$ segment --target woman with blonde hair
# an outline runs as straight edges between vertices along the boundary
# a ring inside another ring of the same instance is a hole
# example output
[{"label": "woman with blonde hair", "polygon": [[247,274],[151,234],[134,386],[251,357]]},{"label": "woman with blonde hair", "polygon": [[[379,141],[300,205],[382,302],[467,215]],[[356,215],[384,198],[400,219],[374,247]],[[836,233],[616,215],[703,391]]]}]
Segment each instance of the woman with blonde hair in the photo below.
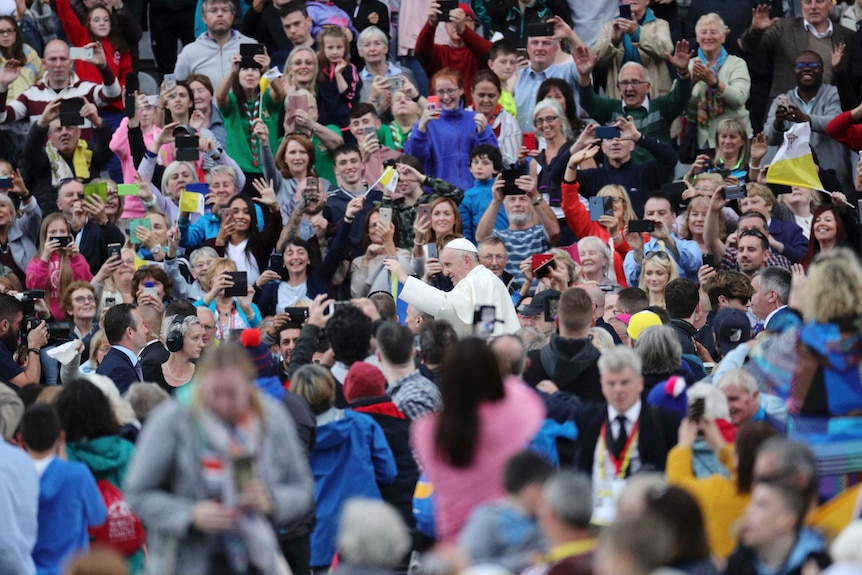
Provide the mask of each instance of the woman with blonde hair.
[{"label": "woman with blonde hair", "polygon": [[[706,219],[711,201],[710,199],[704,196],[698,195],[689,202],[685,212],[685,219],[679,234],[681,238],[696,241],[700,248],[702,253],[709,254],[709,248],[705,243],[703,235]],[[725,218],[719,216],[718,220],[719,230],[719,236],[723,242],[727,235]]]},{"label": "woman with blonde hair", "polygon": [[45,302],[50,306],[52,316],[55,321],[63,321],[66,316],[63,306],[62,297],[67,287],[74,281],[91,281],[92,276],[88,262],[81,254],[76,243],[71,227],[62,213],[54,213],[43,218],[39,236],[39,247],[37,255],[27,266],[26,275],[26,289],[45,290]]},{"label": "woman with blonde hair", "polygon": [[284,525],[302,516],[313,505],[313,481],[293,423],[283,408],[258,392],[254,384],[257,372],[245,349],[230,343],[205,356],[197,366],[194,389],[189,402],[168,401],[150,417],[125,480],[126,500],[147,527],[150,568],[153,572],[182,572],[191,575],[205,575],[218,568],[267,573],[288,573],[273,527]]},{"label": "woman with blonde hair", "polygon": [[299,89],[304,89],[316,96],[316,80],[318,75],[319,67],[316,51],[309,47],[295,47],[290,53],[285,63],[284,68],[285,73],[282,79],[284,92],[289,96]]},{"label": "woman with blonde hair", "polygon": [[740,185],[748,182],[750,154],[749,128],[740,118],[726,118],[718,124],[716,138],[717,142],[714,157],[710,158],[707,154],[699,154],[684,178],[691,183],[700,173],[725,171],[729,172],[729,176],[735,178]]},{"label": "woman with blonde hair", "polygon": [[670,281],[680,277],[675,263],[665,251],[653,251],[644,256],[638,287],[648,293],[650,305],[655,305],[664,308],[666,304],[664,296],[665,288]]},{"label": "woman with blonde hair", "polygon": [[232,331],[257,326],[263,320],[258,306],[252,300],[254,293],[254,288],[249,283],[247,295],[243,296],[225,296],[225,288],[232,287],[233,282],[228,272],[237,272],[236,262],[227,258],[219,258],[212,261],[206,277],[211,288],[201,299],[195,302],[195,306],[209,307],[216,319],[216,337],[220,343],[225,343]]},{"label": "woman with blonde hair", "polygon": [[794,216],[794,220],[801,229],[807,240],[810,238],[811,228],[813,220],[813,213],[823,205],[823,201],[818,191],[810,189],[793,186],[790,194],[781,194],[778,198],[779,202],[785,205],[790,209]]}]

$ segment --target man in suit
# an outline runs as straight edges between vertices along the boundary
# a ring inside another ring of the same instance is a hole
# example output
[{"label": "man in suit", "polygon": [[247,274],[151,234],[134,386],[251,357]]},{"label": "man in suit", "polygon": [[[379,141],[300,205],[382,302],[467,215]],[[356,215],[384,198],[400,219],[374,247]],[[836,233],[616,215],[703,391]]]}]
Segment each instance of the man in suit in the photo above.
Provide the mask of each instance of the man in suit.
[{"label": "man in suit", "polygon": [[[794,68],[796,57],[805,50],[812,50],[820,55],[824,63],[824,82],[831,84],[834,71],[830,61],[833,47],[839,44],[851,45],[852,32],[840,26],[834,26],[828,17],[833,3],[828,0],[806,0],[801,3],[802,17],[770,18],[770,6],[765,3],[754,10],[750,27],[740,37],[740,45],[743,50],[750,53],[758,52],[773,55],[773,75],[770,99],[795,88]],[[838,67],[845,66],[847,58],[844,58]]]},{"label": "man in suit", "polygon": [[616,514],[616,501],[627,479],[637,473],[644,471],[663,471],[668,451],[676,444],[680,415],[642,402],[643,384],[641,359],[633,349],[620,346],[603,352],[598,361],[602,393],[607,404],[582,402],[574,396],[559,392],[546,397],[548,416],[559,420],[572,419],[579,432],[576,442],[574,463],[577,468],[592,475],[596,505],[594,518],[600,522],[612,522]]},{"label": "man in suit", "polygon": [[122,395],[132,384],[143,380],[141,365],[137,354],[145,347],[147,340],[147,330],[140,312],[133,304],[118,304],[108,309],[105,315],[104,321],[106,336],[112,347],[104,357],[96,372],[112,379]]},{"label": "man in suit", "polygon": [[801,324],[801,317],[796,311],[788,307],[791,287],[792,275],[789,271],[779,267],[767,267],[755,273],[751,283],[753,290],[753,294],[751,298],[751,310],[757,318],[761,329],[780,333],[788,327]]},{"label": "man in suit", "polygon": [[148,367],[154,367],[159,366],[167,361],[170,355],[160,337],[162,330],[162,314],[154,307],[150,305],[142,305],[138,309],[148,333],[149,338],[139,356],[142,367],[145,371]]}]

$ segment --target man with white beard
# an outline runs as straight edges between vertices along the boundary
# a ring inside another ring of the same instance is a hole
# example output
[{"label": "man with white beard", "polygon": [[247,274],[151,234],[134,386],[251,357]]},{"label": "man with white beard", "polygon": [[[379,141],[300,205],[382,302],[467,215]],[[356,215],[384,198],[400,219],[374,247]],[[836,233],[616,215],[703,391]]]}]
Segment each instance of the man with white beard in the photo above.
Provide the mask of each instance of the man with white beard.
[{"label": "man with white beard", "polygon": [[[504,243],[508,254],[506,271],[514,276],[519,284],[525,279],[519,267],[522,261],[534,254],[544,253],[560,239],[560,229],[556,216],[551,207],[544,202],[543,197],[536,189],[535,182],[530,176],[520,176],[514,183],[524,194],[503,196],[504,182],[499,175],[492,189],[493,196],[476,229],[476,238],[480,241],[489,236],[499,237]],[[502,230],[493,229],[501,203],[504,207],[509,221],[509,228]],[[534,215],[539,219],[537,224]]]}]

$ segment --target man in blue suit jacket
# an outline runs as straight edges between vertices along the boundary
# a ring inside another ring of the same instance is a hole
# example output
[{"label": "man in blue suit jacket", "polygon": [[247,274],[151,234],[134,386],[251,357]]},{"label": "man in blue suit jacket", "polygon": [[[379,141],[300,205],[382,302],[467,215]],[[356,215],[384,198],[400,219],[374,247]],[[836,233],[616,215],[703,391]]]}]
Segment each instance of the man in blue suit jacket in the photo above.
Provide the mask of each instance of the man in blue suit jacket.
[{"label": "man in blue suit jacket", "polygon": [[125,392],[132,384],[143,380],[140,361],[137,356],[147,343],[147,329],[139,311],[133,304],[119,304],[109,308],[105,315],[104,325],[107,339],[112,346],[96,370],[97,374],[107,376],[114,382],[121,394]]},{"label": "man in blue suit jacket", "polygon": [[766,220],[768,226],[770,247],[774,251],[785,256],[793,263],[799,263],[807,251],[808,247],[808,242],[799,226],[793,221],[782,221],[773,217],[772,212],[775,201],[775,197],[772,192],[767,186],[756,183],[747,183],[746,188],[747,197],[739,199],[739,206],[742,213],[753,211],[761,214]]},{"label": "man in blue suit jacket", "polygon": [[762,269],[755,273],[751,283],[754,292],[751,298],[751,310],[765,330],[781,333],[789,327],[802,323],[801,317],[797,311],[792,309],[787,305],[790,295],[792,276],[791,272],[782,268],[773,266]]}]

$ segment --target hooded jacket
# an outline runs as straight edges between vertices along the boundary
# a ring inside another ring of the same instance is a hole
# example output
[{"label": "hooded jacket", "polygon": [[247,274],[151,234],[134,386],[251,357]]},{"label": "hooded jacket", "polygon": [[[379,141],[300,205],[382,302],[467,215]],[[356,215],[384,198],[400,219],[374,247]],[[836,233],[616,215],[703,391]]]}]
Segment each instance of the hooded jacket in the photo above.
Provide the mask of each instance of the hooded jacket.
[{"label": "hooded jacket", "polygon": [[116,486],[122,488],[126,471],[134,453],[135,445],[117,435],[109,435],[87,441],[71,442],[67,444],[68,461],[79,461],[86,464],[97,480],[106,479]]},{"label": "hooded jacket", "polygon": [[767,569],[758,557],[755,551],[748,547],[741,546],[730,556],[725,573],[737,575],[797,575],[801,573],[801,569],[809,554],[816,552],[821,552],[825,550],[824,542],[820,536],[812,530],[804,528],[800,531],[795,544],[782,566],[777,570]]},{"label": "hooded jacket", "polygon": [[418,123],[413,127],[410,138],[404,143],[404,153],[415,156],[423,162],[426,174],[443,179],[465,190],[471,187],[474,181],[470,171],[470,152],[477,145],[490,144],[498,148],[498,143],[491,127],[487,125],[482,132],[476,133],[475,112],[465,110],[462,106],[454,110],[442,110],[439,118],[429,122],[424,133],[418,129]]},{"label": "hooded jacket", "polygon": [[338,522],[343,504],[352,497],[358,496],[381,500],[381,494],[378,484],[388,485],[394,481],[397,475],[396,462],[382,429],[370,416],[352,411],[333,408],[317,416],[318,427],[316,444],[311,454],[311,466],[315,487],[315,507],[318,521],[313,532],[311,541],[312,555],[310,563],[312,567],[328,566],[332,563],[336,550],[336,538]]},{"label": "hooded jacket", "polygon": [[555,383],[560,390],[577,396],[585,401],[606,402],[601,392],[600,377],[597,364],[600,353],[589,339],[568,339],[554,333],[548,345],[541,349],[529,352],[530,367],[524,374],[525,381],[534,387],[544,379],[549,379]]}]

